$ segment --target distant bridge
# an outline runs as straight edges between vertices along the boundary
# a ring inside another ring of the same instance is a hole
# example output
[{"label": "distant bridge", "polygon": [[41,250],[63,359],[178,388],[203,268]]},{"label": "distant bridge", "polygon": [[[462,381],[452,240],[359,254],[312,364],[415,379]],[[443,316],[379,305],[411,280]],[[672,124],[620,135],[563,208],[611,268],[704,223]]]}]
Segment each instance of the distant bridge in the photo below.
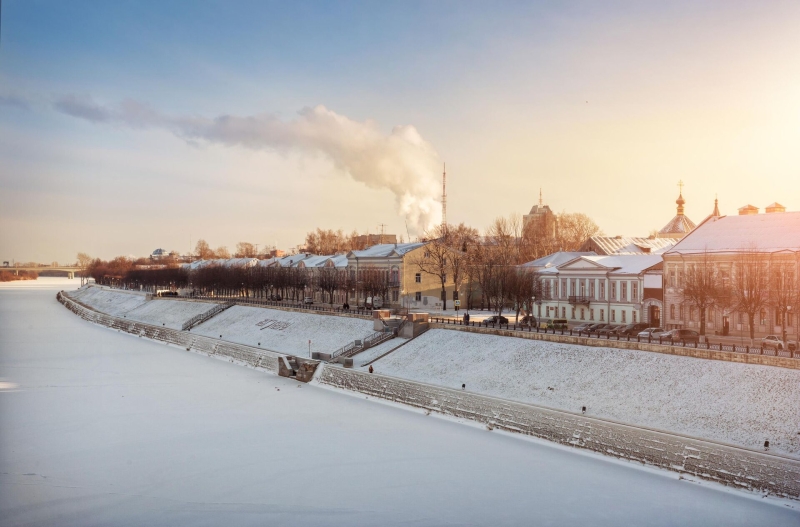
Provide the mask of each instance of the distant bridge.
[{"label": "distant bridge", "polygon": [[0,269],[0,271],[13,271],[15,275],[19,275],[19,271],[33,271],[39,273],[45,271],[56,271],[65,273],[69,279],[73,279],[75,277],[75,273],[85,270],[85,267],[77,266],[11,266],[3,265]]}]

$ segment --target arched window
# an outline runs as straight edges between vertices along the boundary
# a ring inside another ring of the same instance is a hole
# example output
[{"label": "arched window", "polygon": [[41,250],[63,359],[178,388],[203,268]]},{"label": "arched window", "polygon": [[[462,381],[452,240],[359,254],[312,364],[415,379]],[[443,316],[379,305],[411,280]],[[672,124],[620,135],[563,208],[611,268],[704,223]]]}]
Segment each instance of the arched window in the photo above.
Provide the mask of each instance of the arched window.
[{"label": "arched window", "polygon": [[670,306],[670,318],[673,320],[675,320],[675,306],[676,305],[672,304]]}]

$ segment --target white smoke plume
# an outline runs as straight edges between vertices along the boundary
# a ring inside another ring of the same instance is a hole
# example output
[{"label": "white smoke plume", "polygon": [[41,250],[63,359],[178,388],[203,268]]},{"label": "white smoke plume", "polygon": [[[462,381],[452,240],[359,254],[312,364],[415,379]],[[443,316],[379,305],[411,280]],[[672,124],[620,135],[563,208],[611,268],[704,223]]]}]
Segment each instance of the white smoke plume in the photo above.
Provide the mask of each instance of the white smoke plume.
[{"label": "white smoke plume", "polygon": [[139,102],[128,100],[115,107],[99,105],[90,99],[69,95],[56,100],[54,106],[59,112],[98,123],[112,123],[138,128],[155,127],[168,129],[188,142],[202,142],[280,152],[321,153],[328,157],[337,168],[347,173],[355,180],[375,189],[388,189],[395,195],[399,213],[420,233],[440,221],[441,212],[439,176],[442,164],[435,150],[412,125],[397,126],[386,136],[373,121],[359,122],[338,114],[321,105],[301,110],[295,120],[283,121],[271,115],[243,117],[225,115],[214,118],[166,116]]}]

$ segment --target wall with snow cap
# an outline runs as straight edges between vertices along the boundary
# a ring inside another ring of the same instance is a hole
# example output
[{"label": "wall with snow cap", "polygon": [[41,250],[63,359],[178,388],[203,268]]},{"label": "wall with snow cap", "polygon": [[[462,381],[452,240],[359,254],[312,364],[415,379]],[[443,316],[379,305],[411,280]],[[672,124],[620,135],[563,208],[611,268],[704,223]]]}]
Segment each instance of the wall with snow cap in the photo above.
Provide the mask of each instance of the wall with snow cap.
[{"label": "wall with snow cap", "polygon": [[85,320],[114,329],[128,333],[182,347],[188,350],[224,358],[228,360],[255,368],[263,369],[277,373],[279,368],[278,359],[282,354],[235,343],[227,342],[182,331],[112,316],[101,313],[68,297],[64,292],[58,292],[57,299],[66,307]]},{"label": "wall with snow cap", "polygon": [[370,374],[324,364],[318,379],[319,383],[421,408],[446,415],[473,420],[493,428],[525,434],[564,445],[577,447],[615,457],[670,470],[733,487],[800,500],[800,460],[653,430],[641,428],[566,412],[375,374]]}]

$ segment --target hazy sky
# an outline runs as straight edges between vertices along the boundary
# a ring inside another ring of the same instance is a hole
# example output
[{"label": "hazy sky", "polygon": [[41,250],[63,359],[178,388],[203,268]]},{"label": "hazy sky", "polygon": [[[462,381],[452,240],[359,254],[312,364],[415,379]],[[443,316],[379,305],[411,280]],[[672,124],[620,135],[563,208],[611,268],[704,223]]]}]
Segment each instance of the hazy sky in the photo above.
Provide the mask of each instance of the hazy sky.
[{"label": "hazy sky", "polygon": [[484,229],[496,216],[526,212],[538,199],[539,187],[554,211],[586,212],[609,234],[643,235],[666,224],[674,214],[678,179],[685,181],[686,214],[697,223],[711,212],[716,193],[724,215],[749,202],[761,208],[777,200],[792,210],[800,210],[800,2],[411,2],[77,1],[3,0],[0,39],[0,259],[73,261],[78,250],[96,256],[145,255],[157,247],[184,252],[202,236],[214,247],[244,241],[288,247],[301,243],[305,232],[316,227],[376,232],[384,222],[387,232],[403,234],[439,217],[437,197],[442,160],[448,164],[448,219]]}]

